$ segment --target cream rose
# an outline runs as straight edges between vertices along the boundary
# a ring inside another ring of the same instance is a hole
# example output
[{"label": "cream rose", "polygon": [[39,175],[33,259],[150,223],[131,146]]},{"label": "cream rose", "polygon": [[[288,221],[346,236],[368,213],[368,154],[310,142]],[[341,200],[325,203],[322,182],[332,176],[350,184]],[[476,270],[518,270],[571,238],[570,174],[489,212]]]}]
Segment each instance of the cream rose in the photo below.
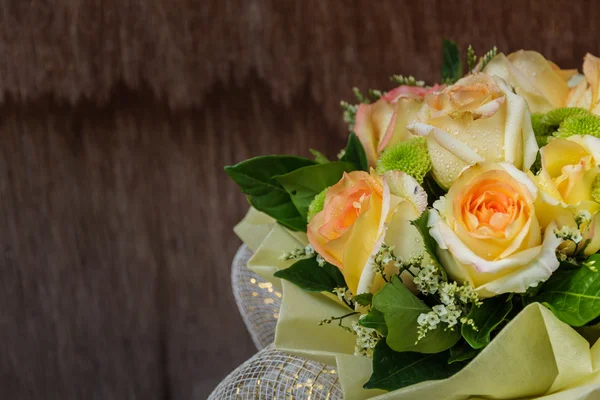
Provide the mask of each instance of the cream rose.
[{"label": "cream rose", "polygon": [[510,86],[515,88],[517,94],[526,99],[531,113],[543,113],[559,107],[565,107],[570,90],[568,84],[570,79],[577,74],[577,70],[561,70],[557,65],[546,59],[540,54],[534,51],[527,51],[522,50],[506,55],[500,53],[488,63],[483,72],[503,78]]},{"label": "cream rose", "polygon": [[363,146],[370,166],[375,167],[378,156],[386,147],[408,139],[413,136],[406,129],[406,125],[413,121],[422,104],[425,94],[439,89],[439,86],[429,87],[408,86],[402,85],[388,92],[374,103],[370,104],[360,103],[356,113],[355,124],[353,129]]},{"label": "cream rose", "polygon": [[396,247],[396,255],[406,259],[423,251],[423,246],[417,230],[409,222],[416,219],[427,206],[427,196],[425,192],[411,176],[398,171],[388,171],[382,176],[361,171],[354,171],[344,175],[342,179],[328,190],[325,197],[323,210],[316,214],[309,222],[307,232],[309,241],[316,251],[330,263],[339,267],[343,274],[349,289],[354,294],[377,290],[383,283],[381,276],[376,276],[373,266],[373,257],[379,250],[384,239],[388,245]]},{"label": "cream rose", "polygon": [[507,161],[524,170],[529,168],[535,160],[538,149],[526,104],[523,98],[513,93],[511,89],[502,79],[482,73],[477,73],[463,78],[439,92],[426,95],[424,104],[418,115],[419,122],[411,124],[407,127],[411,132],[427,137],[429,153],[432,161],[433,176],[442,187],[449,188],[464,168],[484,161],[491,162]]},{"label": "cream rose", "polygon": [[447,194],[435,203],[429,219],[430,233],[439,245],[438,255],[449,276],[459,282],[468,282],[481,297],[491,297],[499,294],[512,292],[523,293],[528,288],[548,279],[559,264],[554,250],[563,242],[555,236],[551,224],[543,237],[536,213],[535,206],[538,191],[533,181],[524,173],[509,163],[481,164],[466,169],[458,178]]},{"label": "cream rose", "polygon": [[583,67],[584,78],[570,91],[567,101],[567,106],[584,108],[596,114],[600,114],[600,58],[594,56],[588,53],[584,58]]},{"label": "cream rose", "polygon": [[[595,234],[600,223],[600,189],[598,180],[600,180],[600,139],[589,135],[583,136],[574,135],[565,139],[554,139],[540,149],[542,168],[538,174],[533,179],[538,186],[545,201],[538,205],[541,225],[545,227],[554,219],[560,227],[578,228],[582,237],[582,244],[577,246],[572,242],[567,243],[568,247],[565,252],[569,254],[582,249],[585,242],[590,240],[585,249],[585,255],[595,254],[600,248],[600,235]],[[586,217],[581,220],[582,215]]]}]

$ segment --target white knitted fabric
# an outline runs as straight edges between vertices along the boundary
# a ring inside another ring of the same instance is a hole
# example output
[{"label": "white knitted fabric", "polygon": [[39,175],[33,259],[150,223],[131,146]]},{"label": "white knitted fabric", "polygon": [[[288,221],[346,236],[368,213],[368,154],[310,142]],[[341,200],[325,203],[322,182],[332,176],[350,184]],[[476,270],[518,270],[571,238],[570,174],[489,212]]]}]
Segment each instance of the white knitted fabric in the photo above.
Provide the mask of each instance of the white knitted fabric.
[{"label": "white knitted fabric", "polygon": [[227,399],[298,399],[329,400],[342,399],[342,393],[338,380],[337,372],[334,367],[285,354],[276,350],[272,344],[281,301],[281,294],[274,287],[247,268],[247,262],[253,253],[243,244],[235,255],[232,265],[232,281],[233,291],[239,311],[254,342],[260,351],[231,373],[218,385],[210,396],[208,400]]}]

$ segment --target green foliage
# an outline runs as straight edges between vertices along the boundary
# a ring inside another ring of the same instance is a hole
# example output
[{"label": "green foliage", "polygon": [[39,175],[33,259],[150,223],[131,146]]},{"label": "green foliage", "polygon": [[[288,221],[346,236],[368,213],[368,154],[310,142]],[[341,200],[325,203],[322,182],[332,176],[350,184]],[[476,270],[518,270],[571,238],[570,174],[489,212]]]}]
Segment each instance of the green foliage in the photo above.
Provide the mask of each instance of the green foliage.
[{"label": "green foliage", "polygon": [[362,144],[354,132],[351,132],[349,136],[347,145],[345,149],[343,157],[340,158],[340,161],[345,162],[349,162],[355,165],[355,169],[364,171],[369,172],[369,167],[367,159],[366,153]]},{"label": "green foliage", "polygon": [[406,86],[411,86],[424,87],[426,82],[418,80],[411,75],[407,77],[406,77],[402,75],[394,75],[389,79],[393,82],[399,86],[405,85]]},{"label": "green foliage", "polygon": [[566,138],[573,135],[591,135],[600,138],[600,117],[589,114],[590,115],[575,116],[567,118],[561,123],[559,128],[553,135],[559,138]]},{"label": "green foliage", "polygon": [[383,313],[375,308],[371,308],[370,312],[366,315],[358,320],[359,325],[369,328],[374,329],[384,336],[387,336],[388,330]]},{"label": "green foliage", "polygon": [[442,275],[444,281],[447,281],[447,276],[445,271],[437,257],[437,244],[434,238],[430,234],[428,225],[429,213],[430,212],[427,208],[417,219],[410,222],[419,232],[423,239],[425,250],[430,257],[432,262],[438,269]]},{"label": "green foliage", "polygon": [[497,54],[497,48],[495,45],[494,47],[482,56],[479,61],[480,65],[480,69],[478,70],[482,71],[487,65]]},{"label": "green foliage", "polygon": [[348,102],[342,101],[341,100],[340,105],[343,111],[343,120],[348,124],[348,128],[351,132],[354,128],[356,115],[356,113],[358,109],[358,105],[349,104]]},{"label": "green foliage", "polygon": [[324,189],[320,193],[316,195],[309,205],[308,210],[307,216],[307,220],[309,221],[318,213],[324,208],[324,203],[327,191],[330,188],[328,187]]},{"label": "green foliage", "polygon": [[450,377],[464,367],[464,363],[448,363],[449,351],[435,354],[424,354],[412,352],[397,352],[390,348],[383,339],[381,340],[374,349],[373,358],[373,372],[369,380],[363,387],[367,389],[379,389],[389,391],[395,390],[425,381],[444,379]]},{"label": "green foliage", "polygon": [[423,189],[426,191],[427,195],[428,204],[431,208],[434,202],[447,193],[447,191],[445,190],[436,182],[431,173],[428,173],[424,178],[422,185]]},{"label": "green foliage", "polygon": [[225,172],[239,185],[253,207],[272,217],[285,227],[298,231],[306,231],[306,221],[295,206],[289,194],[274,177],[288,173],[307,166],[315,165],[314,161],[303,158],[291,156],[262,156],[247,160],[233,166],[225,166]]},{"label": "green foliage", "polygon": [[325,189],[338,182],[342,177],[344,172],[349,172],[355,169],[353,164],[348,162],[332,162],[324,164],[318,164],[300,168],[284,175],[273,177],[289,194],[293,203],[301,215],[306,219],[308,214],[309,206],[313,199]]},{"label": "green foliage", "polygon": [[446,84],[453,84],[462,77],[463,73],[462,63],[458,46],[454,41],[444,39],[442,43],[442,60],[441,81]]},{"label": "green foliage", "polygon": [[311,292],[331,292],[338,287],[346,287],[346,283],[342,274],[336,266],[326,263],[322,268],[317,261],[315,256],[311,258],[303,259],[298,261],[288,268],[276,272],[274,276],[278,278],[284,279],[294,284],[304,290]]},{"label": "green foliage", "polygon": [[[600,274],[585,267],[570,268],[562,264],[543,285],[536,295],[525,299],[531,302],[540,302],[550,309],[560,320],[572,326],[580,327],[600,317]],[[587,263],[596,266],[600,265],[600,254],[595,254],[589,257]]]},{"label": "green foliage", "polygon": [[480,351],[471,347],[466,341],[462,340],[450,349],[450,357],[448,360],[449,364],[460,362],[468,361],[475,357]]},{"label": "green foliage", "polygon": [[552,132],[556,131],[563,121],[571,117],[590,115],[588,111],[584,109],[575,107],[567,107],[563,108],[558,108],[550,111],[542,116],[540,120],[540,123]]},{"label": "green foliage", "polygon": [[390,281],[373,297],[373,307],[383,312],[388,331],[386,342],[394,351],[408,351],[426,353],[439,353],[452,347],[460,338],[460,333],[458,329],[452,330],[444,330],[442,325],[428,333],[426,337],[418,341],[418,325],[417,320],[420,314],[430,312],[431,308],[424,303],[406,288],[398,276],[393,276]]},{"label": "green foliage", "polygon": [[368,94],[369,92],[369,97],[373,99],[373,100],[377,100],[381,98],[384,94],[385,96],[385,92],[381,92],[380,90],[373,89],[369,89]]},{"label": "green foliage", "polygon": [[554,130],[551,125],[546,125],[543,121],[545,114],[541,113],[535,113],[531,115],[531,120],[532,126],[537,143],[539,147],[546,145]]},{"label": "green foliage", "polygon": [[355,87],[352,88],[354,94],[356,98],[359,103],[369,104],[371,102],[368,96],[363,95],[359,88]]},{"label": "green foliage", "polygon": [[[536,158],[534,161],[534,162],[530,168],[530,171],[535,175],[537,175],[539,171],[540,171],[542,167],[541,160],[541,154],[538,150],[536,153]],[[540,143],[538,140],[538,146],[542,147],[541,146]]]},{"label": "green foliage", "polygon": [[311,148],[312,149],[308,149],[315,158],[315,162],[316,162],[320,164],[328,163],[329,161],[327,157],[320,152],[316,150]]},{"label": "green foliage", "polygon": [[431,169],[432,165],[428,151],[427,146],[426,138],[422,137],[416,137],[404,142],[400,142],[390,147],[383,152],[377,163],[377,171],[381,173],[390,170],[398,170],[406,173],[412,176],[421,185],[425,176]]},{"label": "green foliage", "polygon": [[371,293],[362,293],[360,294],[355,296],[352,300],[356,303],[362,306],[369,306],[372,304],[373,294]]},{"label": "green foliage", "polygon": [[477,63],[477,57],[472,46],[473,45],[469,45],[467,52],[467,60],[468,64],[469,72],[473,71]]},{"label": "green foliage", "polygon": [[508,315],[512,309],[512,302],[507,294],[502,296],[497,296],[483,300],[483,304],[478,307],[474,305],[466,318],[473,320],[473,324],[476,328],[469,324],[463,324],[461,331],[463,337],[473,349],[480,349],[488,345],[491,339],[491,334]]}]

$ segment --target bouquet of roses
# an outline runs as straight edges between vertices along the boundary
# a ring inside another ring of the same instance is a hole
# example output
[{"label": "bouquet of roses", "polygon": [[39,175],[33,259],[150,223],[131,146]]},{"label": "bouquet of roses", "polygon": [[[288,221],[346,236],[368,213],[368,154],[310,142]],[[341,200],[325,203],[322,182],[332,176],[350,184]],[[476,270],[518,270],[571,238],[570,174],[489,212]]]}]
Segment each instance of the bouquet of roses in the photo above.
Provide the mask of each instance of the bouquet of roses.
[{"label": "bouquet of roses", "polygon": [[494,49],[480,58],[468,47],[468,73],[464,74],[457,44],[444,40],[441,84],[429,86],[413,77],[393,76],[396,87],[387,92],[372,90],[365,96],[355,89],[358,104],[341,103],[351,132],[346,147],[333,162],[314,149],[315,160],[291,156],[260,156],[225,169],[240,186],[253,208],[235,231],[255,252],[248,266],[284,291],[276,335],[276,348],[322,362],[336,364],[346,398],[451,399],[482,398],[508,399],[521,398],[573,399],[600,398],[600,344],[594,345],[600,334],[600,232],[600,115],[600,59],[588,54],[583,62],[583,75],[574,70],[564,70],[535,52],[522,50],[505,56]]}]

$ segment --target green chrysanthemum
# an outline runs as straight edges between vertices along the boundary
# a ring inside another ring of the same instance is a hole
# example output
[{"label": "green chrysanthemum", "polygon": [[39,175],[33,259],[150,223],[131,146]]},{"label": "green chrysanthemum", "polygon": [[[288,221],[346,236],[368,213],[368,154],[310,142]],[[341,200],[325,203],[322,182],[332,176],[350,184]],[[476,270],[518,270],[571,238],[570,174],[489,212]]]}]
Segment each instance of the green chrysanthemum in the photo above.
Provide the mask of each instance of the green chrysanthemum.
[{"label": "green chrysanthemum", "polygon": [[377,163],[377,171],[380,173],[390,170],[399,170],[412,176],[420,184],[422,184],[424,177],[430,170],[432,166],[427,147],[426,139],[423,137],[417,137],[404,142],[397,143],[384,151]]},{"label": "green chrysanthemum", "polygon": [[547,137],[551,135],[553,131],[550,127],[542,123],[542,119],[544,118],[545,114],[540,113],[536,113],[531,115],[531,120],[533,129],[537,142],[540,147],[547,143]]},{"label": "green chrysanthemum", "polygon": [[587,115],[579,116],[575,116],[568,118],[562,122],[558,130],[554,135],[559,138],[566,138],[575,135],[591,135],[600,138],[600,117],[589,114]]},{"label": "green chrysanthemum", "polygon": [[[540,124],[551,130],[551,132],[556,130],[560,126],[562,122],[571,117],[586,116],[591,115],[588,111],[584,109],[575,107],[567,107],[565,108],[558,108],[551,111],[543,115],[540,119]],[[532,124],[533,122],[533,115],[532,117]],[[535,126],[534,131],[535,133]]]},{"label": "green chrysanthemum", "polygon": [[307,218],[309,222],[317,213],[318,213],[322,210],[324,206],[324,202],[327,190],[330,188],[328,187],[318,194],[315,197],[309,205],[308,209]]},{"label": "green chrysanthemum", "polygon": [[600,175],[596,177],[592,185],[591,195],[594,201],[600,203]]}]

